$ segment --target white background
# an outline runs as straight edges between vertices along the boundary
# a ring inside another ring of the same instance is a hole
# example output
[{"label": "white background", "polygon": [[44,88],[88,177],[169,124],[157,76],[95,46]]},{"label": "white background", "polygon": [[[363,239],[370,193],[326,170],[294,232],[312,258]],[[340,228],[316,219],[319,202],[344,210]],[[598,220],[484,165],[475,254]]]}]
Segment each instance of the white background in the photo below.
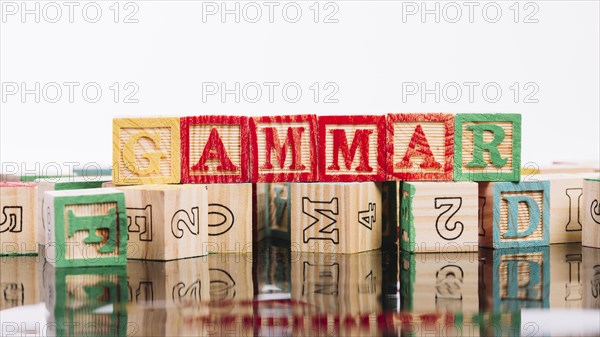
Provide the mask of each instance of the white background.
[{"label": "white background", "polygon": [[[34,13],[22,16],[21,2],[1,1],[0,36],[0,81],[2,85],[0,116],[0,159],[4,170],[10,162],[21,166],[21,172],[56,163],[64,168],[69,162],[110,164],[112,147],[111,121],[114,116],[175,116],[209,114],[267,115],[300,113],[333,114],[383,114],[389,112],[515,112],[523,114],[522,149],[523,164],[531,161],[542,165],[555,161],[599,161],[599,1],[471,2],[427,2],[428,10],[439,6],[437,22],[434,11],[422,18],[420,2],[364,1],[311,2],[239,2],[239,24],[234,13],[221,18],[220,2],[171,1],[93,2],[25,2]],[[208,95],[206,89],[223,82],[230,90],[239,82],[239,104],[233,95]],[[408,95],[414,84],[432,89],[439,83],[439,103],[433,93]],[[33,89],[39,83],[39,104],[34,93],[22,96],[22,88]],[[270,102],[266,81],[279,83]],[[464,82],[479,82],[471,98]],[[96,97],[94,85],[103,89],[97,103],[86,102]],[[295,99],[294,85],[303,89],[297,103],[287,102]],[[78,83],[71,98],[65,81]],[[262,87],[262,96],[257,98],[252,82]],[[85,83],[93,84],[86,97],[81,91]],[[285,83],[292,83],[286,95],[281,91]],[[457,97],[454,82],[462,88],[462,95]],[[119,97],[115,99],[115,82],[119,82]],[[319,97],[315,100],[315,82],[319,83]],[[125,95],[138,89],[134,95],[125,103]],[[519,98],[515,97],[515,82],[519,82]],[[256,8],[261,8],[262,16],[257,21]],[[227,8],[234,9],[237,2],[228,2]],[[487,96],[481,90],[489,82]],[[324,96],[338,90],[327,101]],[[498,97],[494,87],[502,88]],[[63,91],[58,97],[55,86]],[[58,19],[56,8],[63,13]]]}]

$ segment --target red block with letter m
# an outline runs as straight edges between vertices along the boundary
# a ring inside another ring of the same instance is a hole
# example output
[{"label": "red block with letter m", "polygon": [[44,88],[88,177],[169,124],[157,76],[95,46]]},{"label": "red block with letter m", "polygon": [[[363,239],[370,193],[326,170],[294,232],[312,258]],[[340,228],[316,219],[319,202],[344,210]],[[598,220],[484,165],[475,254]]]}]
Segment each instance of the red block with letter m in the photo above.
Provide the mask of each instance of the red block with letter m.
[{"label": "red block with letter m", "polygon": [[312,182],[317,180],[317,120],[316,115],[289,115],[287,116],[273,116],[255,117],[250,119],[250,156],[251,178],[252,182]]},{"label": "red block with letter m", "polygon": [[385,145],[386,123],[385,116],[323,116],[318,118],[318,150],[319,180],[325,182],[349,182],[384,181],[386,177],[385,172]]},{"label": "red block with letter m", "polygon": [[249,141],[248,136],[248,118],[241,116],[197,116],[181,118],[181,183],[240,183],[249,181],[248,158]]}]

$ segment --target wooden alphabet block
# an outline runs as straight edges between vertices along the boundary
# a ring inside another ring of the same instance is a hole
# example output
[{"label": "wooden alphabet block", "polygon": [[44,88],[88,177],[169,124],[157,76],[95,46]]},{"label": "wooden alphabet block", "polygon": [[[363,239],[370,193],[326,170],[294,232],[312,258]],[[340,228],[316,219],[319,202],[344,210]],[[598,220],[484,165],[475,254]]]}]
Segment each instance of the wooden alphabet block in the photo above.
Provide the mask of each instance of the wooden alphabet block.
[{"label": "wooden alphabet block", "polygon": [[470,182],[402,182],[400,209],[400,249],[411,252],[439,252],[478,251],[478,231],[477,227],[478,211],[478,187],[476,183]]},{"label": "wooden alphabet block", "polygon": [[453,181],[454,149],[454,115],[450,114],[436,113],[418,114],[400,113],[387,115],[387,136],[386,140],[387,170],[387,179],[394,179],[406,181]]},{"label": "wooden alphabet block", "polygon": [[113,119],[113,181],[115,185],[159,184],[164,183],[179,183],[181,171],[181,154],[180,119],[175,117],[163,118],[119,118]]},{"label": "wooden alphabet block", "polygon": [[479,300],[478,293],[479,277],[478,268],[479,264],[477,251],[464,253],[459,252],[449,253],[413,254],[402,252],[400,256],[400,279],[401,309],[408,312],[425,313],[435,312],[440,313],[450,312],[459,313],[465,312],[474,313],[479,311]]},{"label": "wooden alphabet block", "polygon": [[207,248],[209,252],[222,253],[232,252],[243,253],[247,253],[252,252],[252,184],[248,183],[242,184],[212,184],[208,185],[208,227],[208,240]]},{"label": "wooden alphabet block", "polygon": [[113,266],[126,265],[127,249],[127,219],[124,194],[117,189],[107,188],[97,188],[93,189],[54,191],[46,191],[44,199],[46,218],[46,260],[51,264],[58,267]]},{"label": "wooden alphabet block", "polygon": [[521,114],[456,114],[455,119],[455,131],[454,180],[491,181],[520,181],[521,150]]},{"label": "wooden alphabet block", "polygon": [[582,309],[582,298],[583,292],[582,275],[583,271],[582,260],[582,246],[578,243],[569,243],[567,244],[560,244],[550,245],[550,280],[550,307],[555,308],[578,309]]},{"label": "wooden alphabet block", "polygon": [[44,196],[46,191],[61,190],[87,189],[92,188],[98,188],[103,187],[104,183],[111,181],[111,176],[106,176],[90,177],[84,176],[86,177],[73,177],[47,178],[37,179],[38,186],[37,199],[37,204],[39,208],[37,220],[38,222],[38,227],[37,236],[38,244],[45,245],[46,241],[46,212],[44,212]]},{"label": "wooden alphabet block", "polygon": [[600,249],[587,247],[582,247],[582,277],[581,281],[583,285],[583,302],[582,306],[586,309],[593,309],[597,310],[600,309]]},{"label": "wooden alphabet block", "polygon": [[576,174],[548,174],[544,175],[537,175],[527,176],[527,181],[549,181],[551,206],[549,210],[550,218],[550,223],[549,227],[550,233],[550,244],[558,243],[581,242],[582,238],[582,226],[584,214],[583,209],[583,176]]},{"label": "wooden alphabet block", "polygon": [[266,186],[266,210],[265,214],[266,220],[266,236],[272,238],[290,241],[291,205],[291,183],[271,183]]},{"label": "wooden alphabet block", "polygon": [[346,253],[355,253],[381,248],[382,199],[381,194],[381,184],[372,182],[362,183],[321,183],[317,184],[305,183],[293,183],[291,189],[291,251]]},{"label": "wooden alphabet block", "polygon": [[0,257],[0,310],[26,305],[36,304],[40,302],[40,286],[39,282],[40,278],[38,272],[37,264],[38,258],[31,256],[11,256],[9,257]]},{"label": "wooden alphabet block", "polygon": [[385,116],[376,116],[318,116],[318,137],[319,141],[318,150],[319,181],[328,182],[348,182],[381,181],[386,180],[385,147],[386,123]]},{"label": "wooden alphabet block", "polygon": [[528,247],[513,249],[501,249],[495,250],[483,249],[480,255],[481,283],[479,287],[480,295],[480,311],[507,312],[517,312],[524,308],[549,308],[550,280],[549,247]]},{"label": "wooden alphabet block", "polygon": [[250,165],[252,172],[252,182],[308,182],[317,181],[317,120],[316,115],[294,115],[290,116],[267,116],[250,118]]},{"label": "wooden alphabet block", "polygon": [[309,303],[311,304],[293,307],[295,317],[300,317],[318,314],[332,314],[342,317],[356,316],[378,312],[382,310],[379,298],[382,292],[380,281],[382,277],[381,251],[372,251],[355,254],[303,253],[294,253],[291,262],[291,271],[292,291],[291,296],[293,303]]},{"label": "wooden alphabet block", "polygon": [[232,183],[249,182],[249,133],[248,118],[241,116],[199,116],[195,117],[181,117],[181,167],[182,183]]},{"label": "wooden alphabet block", "polygon": [[0,183],[0,255],[37,255],[38,251],[37,234],[38,230],[37,215],[37,183],[13,182]]},{"label": "wooden alphabet block", "polygon": [[523,182],[515,183],[509,182],[479,183],[479,245],[484,247],[505,248],[540,246],[549,245],[550,236],[549,230],[550,218],[550,189],[548,181],[540,181],[536,182]]},{"label": "wooden alphabet block", "polygon": [[84,335],[103,336],[122,336],[126,335],[128,324],[127,308],[129,291],[127,281],[127,271],[125,266],[106,266],[90,268],[54,268],[54,266],[47,266],[44,271],[44,278],[47,282],[45,291],[48,295],[46,305],[50,315],[48,322],[44,330],[49,336],[80,336]]},{"label": "wooden alphabet block", "polygon": [[128,245],[128,258],[154,260],[171,260],[206,255],[208,243],[208,194],[206,185],[139,185],[122,187],[118,188],[125,196],[126,206]]},{"label": "wooden alphabet block", "polygon": [[582,241],[582,245],[589,247],[600,248],[600,178],[591,178],[589,179],[585,179],[583,185],[583,195],[584,199],[583,206],[584,220],[583,218]]}]

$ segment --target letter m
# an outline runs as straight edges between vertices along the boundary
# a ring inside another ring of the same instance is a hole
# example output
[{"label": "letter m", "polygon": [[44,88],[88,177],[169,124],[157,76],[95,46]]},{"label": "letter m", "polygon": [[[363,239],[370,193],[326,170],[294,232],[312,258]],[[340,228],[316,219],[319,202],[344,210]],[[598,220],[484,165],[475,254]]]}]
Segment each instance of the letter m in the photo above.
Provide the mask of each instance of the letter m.
[{"label": "letter m", "polygon": [[[332,198],[330,202],[324,201],[312,201],[307,197],[302,197],[302,212],[313,220],[308,227],[304,228],[303,233],[303,239],[304,243],[308,243],[311,240],[330,240],[335,244],[339,244],[339,230],[336,226],[337,222],[337,217],[339,214],[338,201],[337,197]],[[310,229],[314,226],[318,226],[318,232]]]}]

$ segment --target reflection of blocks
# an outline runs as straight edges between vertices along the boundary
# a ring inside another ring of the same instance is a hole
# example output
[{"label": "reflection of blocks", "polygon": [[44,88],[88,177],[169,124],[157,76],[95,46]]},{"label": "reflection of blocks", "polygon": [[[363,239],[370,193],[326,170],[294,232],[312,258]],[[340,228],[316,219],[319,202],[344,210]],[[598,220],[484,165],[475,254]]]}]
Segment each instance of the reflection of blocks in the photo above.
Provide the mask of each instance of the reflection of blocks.
[{"label": "reflection of blocks", "polygon": [[115,185],[165,183],[180,183],[180,152],[180,119],[175,117],[169,118],[118,118],[113,120],[113,181]]},{"label": "reflection of blocks", "polygon": [[354,253],[381,248],[382,206],[381,187],[379,183],[366,182],[364,183],[322,183],[318,184],[304,183],[293,183],[291,189],[291,251],[317,252]]},{"label": "reflection of blocks", "polygon": [[46,304],[51,314],[47,328],[49,331],[48,335],[65,336],[80,336],[84,335],[105,336],[125,335],[128,327],[127,312],[128,293],[127,288],[127,272],[124,266],[84,268],[55,268],[48,265],[44,272],[46,283],[45,292],[49,294]]},{"label": "reflection of blocks", "polygon": [[291,183],[271,183],[265,186],[267,195],[266,196],[267,201],[266,206],[266,236],[286,240],[290,240],[291,203]]},{"label": "reflection of blocks", "polygon": [[209,252],[216,252],[220,253],[231,252],[252,252],[252,184],[246,183],[244,184],[212,184],[208,185],[208,242],[207,248]]},{"label": "reflection of blocks", "polygon": [[1,269],[0,276],[0,310],[26,305],[36,304],[40,302],[39,270],[37,267],[37,262],[38,258],[30,256],[25,256],[21,257],[0,257],[0,265]]},{"label": "reflection of blocks", "polygon": [[521,134],[521,115],[517,114],[457,114],[455,118],[455,133],[454,180],[489,181],[516,181],[520,180]]},{"label": "reflection of blocks", "polygon": [[44,201],[46,217],[46,260],[51,264],[57,267],[71,267],[121,265],[126,264],[127,244],[127,220],[124,195],[119,190],[111,188],[99,188],[95,189],[56,191],[49,191],[45,193]]},{"label": "reflection of blocks", "polygon": [[550,274],[549,247],[527,247],[529,248],[487,250],[483,250],[483,258],[480,262],[481,273],[482,277],[479,289],[482,306],[479,311],[510,312],[516,312],[523,308],[549,308]]},{"label": "reflection of blocks", "polygon": [[255,117],[250,119],[250,130],[251,154],[250,159],[253,182],[308,182],[317,180],[317,121],[315,115],[295,115],[291,116]]},{"label": "reflection of blocks", "polygon": [[382,275],[381,262],[381,253],[377,251],[349,255],[341,254],[313,253],[298,253],[292,260],[291,272],[292,288],[292,301],[299,303],[310,303],[311,305],[294,307],[296,316],[302,316],[314,314],[334,314],[345,316],[374,313],[381,311],[381,305],[379,299],[382,291],[381,286]]},{"label": "reflection of blocks", "polygon": [[124,193],[127,207],[127,230],[129,239],[128,258],[156,260],[168,260],[207,255],[206,248],[208,240],[207,215],[208,217],[207,189],[206,185],[138,185],[118,188]]},{"label": "reflection of blocks", "polygon": [[387,114],[387,171],[388,179],[395,179],[407,181],[420,180],[444,180],[451,181],[453,176],[454,136],[454,115],[438,113],[418,114]]},{"label": "reflection of blocks", "polygon": [[583,300],[583,308],[596,310],[600,309],[600,249],[582,247],[583,264],[582,268]]},{"label": "reflection of blocks", "polygon": [[37,233],[38,229],[37,218],[37,183],[5,182],[7,183],[0,183],[0,255],[37,255]]},{"label": "reflection of blocks", "polygon": [[583,195],[584,199],[583,206],[584,218],[582,234],[582,245],[590,247],[600,248],[600,178],[595,178],[591,179],[585,179],[583,186]]},{"label": "reflection of blocks", "polygon": [[319,142],[318,149],[319,181],[328,182],[350,182],[373,181],[385,181],[385,116],[320,116],[318,120],[318,136]]},{"label": "reflection of blocks", "polygon": [[400,286],[402,303],[401,307],[402,311],[423,313],[432,312],[453,312],[457,313],[468,312],[475,312],[479,311],[478,284],[478,256],[476,252],[468,253],[445,253],[423,254],[412,254],[403,252],[400,257],[401,277]]},{"label": "reflection of blocks", "polygon": [[236,183],[249,181],[249,158],[248,118],[237,116],[199,116],[197,117],[182,117],[181,122],[181,155],[182,183]]},{"label": "reflection of blocks", "polygon": [[403,250],[413,252],[440,252],[463,251],[477,251],[478,246],[477,227],[477,184],[470,182],[417,182],[413,183],[403,182],[400,194],[400,245]]},{"label": "reflection of blocks", "polygon": [[39,209],[38,220],[38,229],[37,236],[38,244],[44,245],[46,242],[46,229],[45,224],[46,222],[44,208],[44,194],[46,191],[59,190],[68,190],[81,189],[98,188],[103,187],[104,183],[111,181],[111,176],[84,176],[82,177],[75,177],[49,178],[37,179],[38,185],[37,200]]},{"label": "reflection of blocks", "polygon": [[582,299],[583,285],[581,281],[583,272],[582,259],[582,246],[578,243],[573,243],[569,244],[550,245],[550,279],[552,279],[550,293],[550,308],[582,309]]},{"label": "reflection of blocks", "polygon": [[[134,304],[128,312],[128,319],[131,328],[135,329],[136,333],[127,335],[146,336],[159,336],[192,335],[183,332],[188,328],[188,324],[181,324],[181,321],[192,322],[208,317],[209,311],[208,304],[210,296],[209,290],[210,286],[207,257],[201,257],[164,262],[152,261],[129,261],[127,265],[129,302]],[[160,324],[157,324],[156,319],[161,319]]]},{"label": "reflection of blocks", "polygon": [[550,201],[549,184],[547,180],[537,182],[527,182],[513,183],[509,182],[481,183],[479,187],[479,210],[480,214],[479,237],[479,245],[484,247],[503,248],[541,246],[549,245]]}]

